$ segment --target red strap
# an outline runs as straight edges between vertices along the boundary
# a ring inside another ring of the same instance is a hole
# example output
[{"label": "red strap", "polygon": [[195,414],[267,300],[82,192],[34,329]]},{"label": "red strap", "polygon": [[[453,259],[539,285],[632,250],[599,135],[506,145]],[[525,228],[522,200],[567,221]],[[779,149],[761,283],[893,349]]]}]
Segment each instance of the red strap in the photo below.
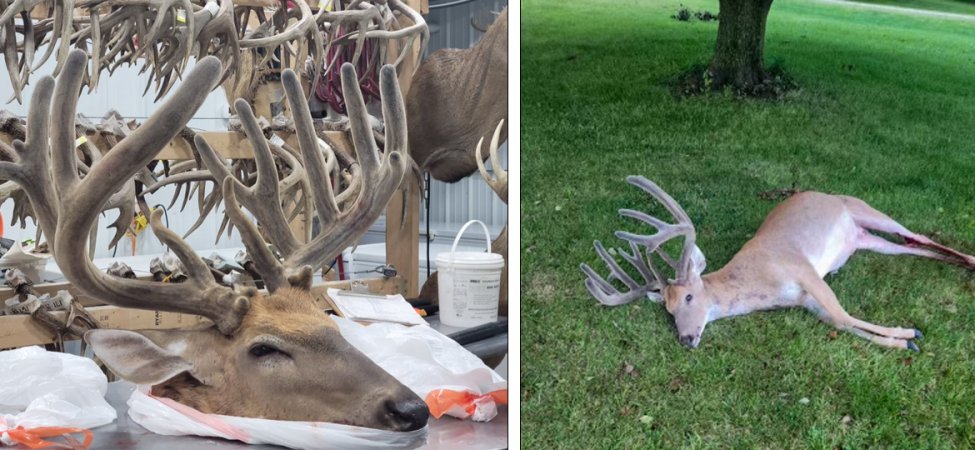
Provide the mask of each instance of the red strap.
[{"label": "red strap", "polygon": [[[17,428],[9,429],[5,431],[12,440],[33,449],[52,447],[75,449],[80,448],[76,445],[71,445],[70,442],[78,442],[69,436],[72,434],[84,434],[84,441],[80,443],[82,449],[86,449],[90,447],[93,440],[93,436],[91,431],[87,429],[62,427],[42,427],[27,429],[19,425]],[[69,444],[57,442],[46,441],[42,438],[58,437],[59,436],[66,436]]]}]

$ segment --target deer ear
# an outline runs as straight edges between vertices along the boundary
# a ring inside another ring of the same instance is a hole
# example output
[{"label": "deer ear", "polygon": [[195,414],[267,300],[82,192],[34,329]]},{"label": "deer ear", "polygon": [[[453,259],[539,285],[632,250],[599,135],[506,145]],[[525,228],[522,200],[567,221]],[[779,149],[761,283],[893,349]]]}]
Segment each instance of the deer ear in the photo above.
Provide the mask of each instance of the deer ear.
[{"label": "deer ear", "polygon": [[646,297],[651,301],[655,303],[661,303],[665,300],[663,300],[662,291],[649,291],[646,293]]},{"label": "deer ear", "polygon": [[137,384],[152,385],[159,384],[193,368],[193,365],[185,360],[179,355],[161,347],[142,334],[134,331],[106,329],[97,329],[86,332],[84,337],[95,353],[112,371],[122,378]]},{"label": "deer ear", "polygon": [[690,251],[691,252],[687,262],[688,266],[687,273],[689,277],[699,279],[706,267],[706,260],[702,251],[695,245]]}]

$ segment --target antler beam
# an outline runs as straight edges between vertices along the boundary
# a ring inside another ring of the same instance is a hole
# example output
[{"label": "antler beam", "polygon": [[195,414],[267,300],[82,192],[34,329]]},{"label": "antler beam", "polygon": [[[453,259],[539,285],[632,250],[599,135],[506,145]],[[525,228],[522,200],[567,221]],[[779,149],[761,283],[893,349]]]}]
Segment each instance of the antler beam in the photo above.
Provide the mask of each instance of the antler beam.
[{"label": "antler beam", "polygon": [[[0,162],[0,176],[20,183],[30,199],[40,224],[53,250],[54,257],[66,278],[85,294],[118,306],[178,312],[200,315],[211,319],[223,333],[230,334],[238,327],[249,306],[248,298],[216,283],[206,266],[185,242],[161,224],[161,211],[157,211],[150,217],[154,233],[182,259],[187,268],[189,279],[182,284],[169,284],[114,277],[100,272],[88,258],[85,244],[90,230],[101,210],[101,205],[124,185],[179,133],[205,99],[199,92],[209,92],[221,77],[222,66],[214,56],[202,59],[173,94],[143,125],[122,140],[91,169],[83,179],[79,178],[74,146],[74,111],[87,57],[83,51],[75,50],[70,53],[56,82],[50,77],[42,77],[31,100],[28,125],[28,142],[13,141],[17,162]],[[52,156],[51,171],[47,169],[49,152]]]}]

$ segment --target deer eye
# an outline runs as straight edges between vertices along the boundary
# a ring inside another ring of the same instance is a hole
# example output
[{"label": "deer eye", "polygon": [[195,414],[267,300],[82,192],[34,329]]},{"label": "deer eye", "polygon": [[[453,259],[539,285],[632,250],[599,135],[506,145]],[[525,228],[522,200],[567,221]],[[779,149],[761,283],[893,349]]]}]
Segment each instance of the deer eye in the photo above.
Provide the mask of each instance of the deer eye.
[{"label": "deer eye", "polygon": [[278,353],[282,353],[276,348],[272,346],[265,344],[255,344],[249,351],[250,355],[257,358],[263,357],[271,354]]},{"label": "deer eye", "polygon": [[685,301],[688,303],[690,303],[692,301],[693,297],[693,295],[689,294],[685,297]]}]

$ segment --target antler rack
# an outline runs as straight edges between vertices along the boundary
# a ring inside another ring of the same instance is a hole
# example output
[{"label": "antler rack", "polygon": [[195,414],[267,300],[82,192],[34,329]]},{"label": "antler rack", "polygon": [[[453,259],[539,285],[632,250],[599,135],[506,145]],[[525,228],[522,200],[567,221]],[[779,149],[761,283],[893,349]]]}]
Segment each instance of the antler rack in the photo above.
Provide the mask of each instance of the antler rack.
[{"label": "antler rack", "polygon": [[[616,231],[615,236],[629,243],[629,253],[621,247],[614,252],[633,267],[643,280],[639,282],[619,264],[614,257],[598,240],[593,242],[596,252],[609,268],[610,276],[608,280],[597,273],[587,264],[580,264],[580,268],[587,277],[585,284],[588,291],[602,304],[612,306],[625,304],[644,296],[657,300],[661,299],[660,291],[671,281],[653,265],[653,255],[657,255],[677,273],[674,282],[683,284],[691,273],[695,254],[700,252],[695,245],[696,233],[693,223],[680,205],[656,184],[642,176],[629,176],[626,180],[660,202],[677,221],[674,225],[643,212],[630,209],[620,209],[619,214],[624,217],[636,219],[658,230],[650,235],[642,235],[624,231]],[[662,248],[665,242],[683,237],[683,243],[679,259],[675,261]],[[629,291],[623,292],[611,283],[614,279],[620,281]]]},{"label": "antler rack", "polygon": [[[417,39],[423,52],[430,35],[422,16],[399,0],[325,0],[314,10],[305,0],[253,2],[236,5],[229,0],[0,0],[0,44],[13,90],[13,99],[19,101],[31,74],[55,55],[54,75],[60,73],[70,48],[75,47],[88,51],[91,56],[90,67],[86,67],[83,84],[94,90],[102,73],[142,61],[141,73],[149,73],[146,92],[155,84],[157,100],[167,93],[186,68],[191,56],[217,55],[224,68],[221,80],[235,75],[235,84],[252,84],[259,68],[276,66],[304,72],[308,55],[313,90],[322,73],[334,69],[340,52],[330,52],[333,47],[354,45],[353,63],[358,63],[368,40],[377,42],[368,58],[371,68],[377,70],[391,48],[399,49],[394,66],[403,61]],[[255,65],[244,68],[240,63],[242,52],[249,52]]]}]

